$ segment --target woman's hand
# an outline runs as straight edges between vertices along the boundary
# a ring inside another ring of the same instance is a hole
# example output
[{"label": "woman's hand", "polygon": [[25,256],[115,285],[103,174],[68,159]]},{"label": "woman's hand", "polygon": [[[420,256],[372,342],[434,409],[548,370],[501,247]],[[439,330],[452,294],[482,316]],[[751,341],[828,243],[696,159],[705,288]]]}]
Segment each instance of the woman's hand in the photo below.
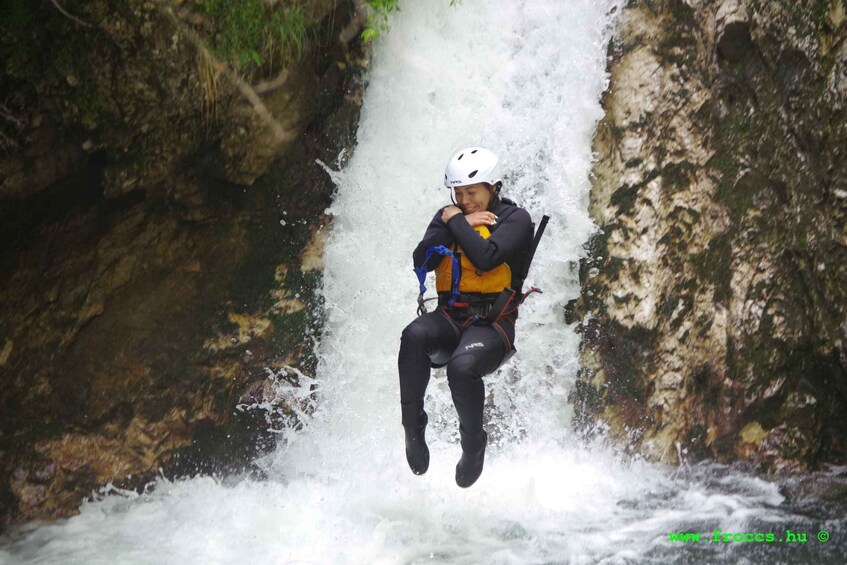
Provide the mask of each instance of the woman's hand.
[{"label": "woman's hand", "polygon": [[442,212],[441,220],[446,224],[451,218],[457,214],[461,214],[462,210],[458,207],[454,205],[452,205],[444,208]]},{"label": "woman's hand", "polygon": [[485,211],[478,211],[464,216],[471,227],[474,227],[482,225],[491,225],[496,224],[497,216],[491,212]]}]

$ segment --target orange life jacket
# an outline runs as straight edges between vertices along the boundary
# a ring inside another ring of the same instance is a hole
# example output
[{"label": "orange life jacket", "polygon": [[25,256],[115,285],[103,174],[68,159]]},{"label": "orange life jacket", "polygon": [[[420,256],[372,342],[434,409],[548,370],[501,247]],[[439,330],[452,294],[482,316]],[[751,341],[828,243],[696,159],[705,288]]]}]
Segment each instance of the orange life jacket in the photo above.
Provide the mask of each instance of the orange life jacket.
[{"label": "orange life jacket", "polygon": [[[505,288],[511,286],[512,276],[511,270],[507,263],[503,263],[491,270],[482,272],[474,265],[459,246],[454,252],[458,251],[461,255],[461,275],[458,288],[460,293],[499,293]],[[452,271],[453,261],[451,256],[444,256],[435,270],[436,278],[436,292],[452,292]],[[486,225],[473,227],[483,238],[488,239],[491,235]]]}]

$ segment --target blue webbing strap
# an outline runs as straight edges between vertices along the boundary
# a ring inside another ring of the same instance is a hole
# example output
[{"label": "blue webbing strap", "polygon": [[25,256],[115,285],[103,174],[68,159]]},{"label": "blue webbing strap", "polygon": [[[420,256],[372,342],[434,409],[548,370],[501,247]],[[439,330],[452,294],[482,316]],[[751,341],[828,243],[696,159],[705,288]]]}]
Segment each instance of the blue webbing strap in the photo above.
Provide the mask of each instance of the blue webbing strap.
[{"label": "blue webbing strap", "polygon": [[459,286],[460,271],[458,259],[451,250],[444,246],[440,245],[428,248],[426,257],[420,268],[413,269],[419,281],[419,301],[421,300],[426,291],[425,283],[427,272],[427,265],[430,258],[435,252],[443,256],[448,256],[452,257],[452,295],[447,305],[452,306],[459,293],[458,284]]}]

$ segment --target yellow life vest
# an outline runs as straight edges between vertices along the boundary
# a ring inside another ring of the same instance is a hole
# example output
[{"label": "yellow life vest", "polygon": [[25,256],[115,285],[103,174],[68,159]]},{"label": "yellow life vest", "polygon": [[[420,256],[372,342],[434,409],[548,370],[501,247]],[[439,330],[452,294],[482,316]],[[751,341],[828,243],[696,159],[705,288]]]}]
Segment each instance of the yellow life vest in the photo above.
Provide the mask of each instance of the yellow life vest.
[{"label": "yellow life vest", "polygon": [[[491,270],[483,272],[476,268],[459,246],[455,251],[461,252],[461,277],[459,283],[459,293],[499,293],[505,288],[511,286],[512,278],[511,270],[505,262]],[[453,258],[445,255],[435,270],[436,276],[436,292],[452,292],[452,272]],[[488,239],[491,234],[485,225],[473,227],[483,238]]]}]

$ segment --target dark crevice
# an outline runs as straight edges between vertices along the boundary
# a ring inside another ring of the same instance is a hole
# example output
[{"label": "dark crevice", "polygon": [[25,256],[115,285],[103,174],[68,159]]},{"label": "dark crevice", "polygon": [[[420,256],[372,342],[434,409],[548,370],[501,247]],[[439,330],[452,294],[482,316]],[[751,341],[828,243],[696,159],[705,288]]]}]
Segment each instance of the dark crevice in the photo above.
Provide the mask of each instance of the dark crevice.
[{"label": "dark crevice", "polygon": [[0,251],[0,273],[13,273],[15,261],[30,239],[37,236],[37,232],[41,227],[57,223],[70,216],[104,201],[102,177],[106,161],[105,152],[97,152],[90,155],[87,162],[78,168],[76,173],[56,183],[28,199],[17,199],[7,198],[0,201],[0,241],[5,242]]}]

